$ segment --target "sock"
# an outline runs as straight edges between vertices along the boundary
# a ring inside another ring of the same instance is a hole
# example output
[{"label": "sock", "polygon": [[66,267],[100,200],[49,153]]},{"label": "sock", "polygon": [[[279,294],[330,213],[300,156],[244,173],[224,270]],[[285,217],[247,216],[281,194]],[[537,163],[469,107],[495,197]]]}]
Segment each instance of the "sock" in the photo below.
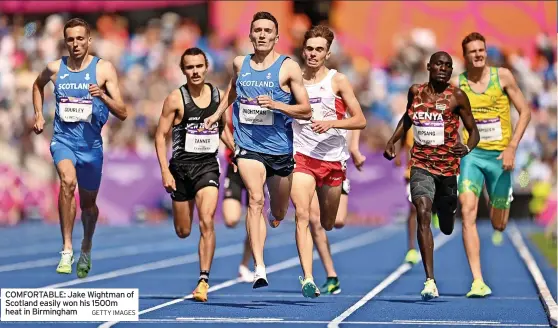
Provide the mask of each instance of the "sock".
[{"label": "sock", "polygon": [[338,277],[334,276],[336,277],[327,277],[327,280],[334,280],[332,281],[336,282],[338,281]]},{"label": "sock", "polygon": [[208,283],[209,275],[209,271],[200,271],[200,275],[198,283],[202,281],[206,282],[207,283]]}]

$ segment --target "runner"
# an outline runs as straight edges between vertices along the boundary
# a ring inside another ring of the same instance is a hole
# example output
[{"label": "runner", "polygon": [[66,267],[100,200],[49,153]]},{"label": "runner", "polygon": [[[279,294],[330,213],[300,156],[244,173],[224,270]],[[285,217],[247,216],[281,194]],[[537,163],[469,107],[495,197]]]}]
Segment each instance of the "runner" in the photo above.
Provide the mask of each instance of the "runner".
[{"label": "runner", "polygon": [[[170,194],[173,206],[174,227],[178,237],[185,238],[190,236],[194,207],[198,210],[200,231],[199,253],[200,261],[200,274],[197,286],[193,293],[194,300],[207,302],[209,275],[215,248],[214,215],[217,208],[220,168],[217,156],[220,138],[229,148],[234,149],[230,133],[226,127],[226,116],[208,129],[204,129],[204,120],[215,112],[220,102],[221,91],[204,80],[209,67],[205,53],[198,48],[188,48],[181,57],[180,67],[188,82],[171,92],[165,100],[157,128],[155,139],[156,152],[160,165],[163,185]],[[172,157],[168,165],[167,161],[166,137],[172,127]]]},{"label": "runner", "polygon": [[[246,189],[235,164],[233,162],[233,150],[226,147],[225,154],[228,164],[227,173],[224,183],[225,193],[222,205],[222,211],[226,227],[233,228],[238,224],[242,215],[242,199],[243,191],[246,192]],[[252,252],[248,235],[246,235],[243,254],[240,265],[238,274],[242,281],[247,282],[253,282],[254,274],[248,267],[252,256]],[[232,116],[232,110],[228,109],[226,112],[227,118],[228,130],[233,131]],[[246,208],[247,206],[248,196],[245,192],[246,202]]]},{"label": "runner", "polygon": [[81,246],[81,252],[77,265],[77,277],[82,278],[86,277],[91,269],[91,257],[92,241],[99,212],[96,200],[101,181],[103,161],[103,142],[101,131],[109,116],[109,112],[121,120],[126,120],[127,111],[119,90],[116,70],[111,63],[89,54],[91,44],[90,27],[83,19],[73,18],[66,22],[64,29],[64,39],[69,55],[48,64],[39,75],[33,85],[33,102],[35,114],[34,132],[38,134],[42,133],[45,122],[43,115],[44,88],[51,80],[54,85],[54,93],[56,100],[53,136],[49,147],[60,179],[60,191],[58,200],[63,246],[59,263],[56,270],[59,274],[71,274],[74,260],[72,238],[76,209],[74,193],[77,185],[79,191],[84,235]]},{"label": "runner", "polygon": [[[295,187],[290,191],[296,215],[296,240],[304,278],[300,278],[303,286],[302,292],[305,297],[316,297],[320,295],[320,291],[313,281],[312,269],[313,259],[313,243],[310,228],[310,212],[312,200],[316,193],[319,209],[321,226],[328,231],[333,229],[338,211],[342,189],[342,184],[346,177],[346,161],[349,157],[346,135],[348,130],[363,129],[366,125],[366,120],[346,76],[325,66],[325,61],[330,57],[330,47],[335,35],[330,29],[324,26],[315,26],[305,33],[303,47],[303,57],[305,61],[303,68],[303,80],[312,105],[312,120],[295,120],[293,128],[296,166],[293,181]],[[350,118],[345,117],[350,113]]]},{"label": "runner", "polygon": [[255,264],[255,270],[253,288],[268,286],[263,254],[266,232],[265,220],[261,221],[264,202],[264,184],[267,184],[270,200],[270,209],[268,213],[268,221],[271,227],[276,228],[284,218],[288,210],[294,165],[292,137],[292,119],[311,119],[311,109],[307,93],[303,84],[301,71],[299,65],[287,56],[278,54],[273,48],[279,40],[277,19],[269,12],[257,12],[251,21],[250,36],[254,49],[254,54],[236,57],[233,62],[233,77],[217,112],[206,120],[206,127],[218,121],[230,104],[234,102],[233,110],[234,139],[236,146],[235,159],[242,180],[248,191],[249,204],[246,222]]},{"label": "runner", "polygon": [[[428,300],[439,296],[434,276],[433,263],[433,239],[430,225],[432,206],[435,205],[440,222],[440,230],[447,235],[452,234],[457,204],[457,176],[459,172],[460,158],[466,155],[479,142],[479,133],[472,115],[468,98],[464,92],[448,83],[452,73],[452,58],[445,52],[436,52],[431,57],[427,67],[429,74],[429,82],[421,85],[413,85],[409,90],[407,108],[392,137],[387,143],[384,156],[390,160],[395,157],[395,144],[412,125],[413,127],[414,144],[411,150],[411,198],[417,210],[418,227],[417,234],[426,277],[421,296],[423,300]],[[458,130],[460,117],[471,137],[466,146],[458,141]]]},{"label": "runner", "polygon": [[[324,294],[339,294],[341,291],[340,282],[334,266],[329,243],[325,229],[321,226],[319,203],[315,191],[310,208],[310,225],[312,238],[324,267],[326,274],[326,281],[320,288],[320,292]],[[348,211],[348,197],[350,190],[350,180],[347,178],[343,181],[339,205],[335,221],[334,228],[339,229],[344,227]],[[354,165],[360,172],[366,159],[366,157],[360,153],[359,144],[360,130],[352,130],[348,132],[349,148]]]},{"label": "runner", "polygon": [[[464,244],[473,278],[471,290],[467,293],[467,297],[483,297],[491,294],[491,290],[485,283],[482,276],[480,260],[480,244],[476,224],[479,198],[485,182],[490,200],[490,215],[493,228],[496,230],[493,239],[498,243],[502,238],[501,234],[508,222],[512,191],[511,173],[515,164],[515,152],[530,120],[530,109],[511,72],[505,68],[490,67],[486,65],[486,47],[485,38],[477,32],[467,35],[461,43],[467,71],[459,75],[459,87],[466,93],[470,100],[474,117],[478,126],[481,140],[476,150],[462,160],[462,172],[459,179],[459,198],[461,205]],[[512,129],[511,120],[510,99],[520,115],[516,127]],[[464,143],[469,138],[468,133],[464,132]]]}]

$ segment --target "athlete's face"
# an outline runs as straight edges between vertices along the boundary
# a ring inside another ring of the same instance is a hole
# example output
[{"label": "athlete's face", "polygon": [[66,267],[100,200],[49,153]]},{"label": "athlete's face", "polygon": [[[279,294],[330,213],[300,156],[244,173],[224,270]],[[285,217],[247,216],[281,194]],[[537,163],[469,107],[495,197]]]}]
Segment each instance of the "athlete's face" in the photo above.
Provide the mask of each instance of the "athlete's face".
[{"label": "athlete's face", "polygon": [[327,39],[320,37],[316,37],[314,38],[310,38],[306,41],[305,46],[303,50],[303,57],[305,61],[306,66],[313,68],[318,68],[325,64],[325,62],[330,56],[330,52],[327,45]]},{"label": "athlete's face", "polygon": [[278,41],[278,32],[273,21],[265,19],[260,19],[253,22],[250,33],[250,39],[253,45],[255,51],[259,51],[264,52],[272,50]]},{"label": "athlete's face", "polygon": [[476,40],[470,42],[465,45],[465,51],[464,56],[467,66],[472,67],[481,68],[485,66],[486,62],[486,50],[485,43],[480,40]]},{"label": "athlete's face", "polygon": [[452,58],[445,54],[440,54],[433,57],[429,63],[427,64],[427,68],[430,73],[430,80],[440,82],[446,83],[451,79],[453,69],[452,64]]},{"label": "athlete's face", "polygon": [[184,56],[183,68],[184,66],[183,72],[186,77],[188,82],[194,85],[202,84],[204,83],[206,74],[207,74],[208,68],[205,62],[205,59],[203,55],[199,54],[200,55],[188,55]]},{"label": "athlete's face", "polygon": [[91,39],[87,32],[85,28],[81,26],[77,26],[75,27],[67,28],[65,32],[66,32],[65,42],[70,56],[73,58],[81,58],[87,54],[89,47],[91,43]]}]

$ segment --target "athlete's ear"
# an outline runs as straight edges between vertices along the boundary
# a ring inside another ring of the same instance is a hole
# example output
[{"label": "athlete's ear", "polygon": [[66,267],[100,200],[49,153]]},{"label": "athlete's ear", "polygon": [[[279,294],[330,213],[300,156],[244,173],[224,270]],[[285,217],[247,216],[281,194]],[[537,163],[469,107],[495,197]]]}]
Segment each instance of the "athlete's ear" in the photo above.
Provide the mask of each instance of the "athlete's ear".
[{"label": "athlete's ear", "polygon": [[331,55],[331,51],[329,49],[328,51],[325,58],[326,62],[330,57]]},{"label": "athlete's ear", "polygon": [[431,70],[431,66],[430,63],[427,63],[427,71],[430,71]]}]

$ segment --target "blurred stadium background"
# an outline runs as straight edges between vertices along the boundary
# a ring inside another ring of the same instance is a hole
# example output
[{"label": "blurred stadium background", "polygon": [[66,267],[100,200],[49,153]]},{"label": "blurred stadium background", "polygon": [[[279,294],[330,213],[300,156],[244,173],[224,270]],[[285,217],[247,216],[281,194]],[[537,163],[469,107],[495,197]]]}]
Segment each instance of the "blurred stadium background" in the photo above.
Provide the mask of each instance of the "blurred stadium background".
[{"label": "blurred stadium background", "polygon": [[[129,107],[129,118],[123,122],[110,118],[103,131],[105,146],[105,162],[103,180],[99,196],[100,224],[118,225],[168,220],[170,207],[169,198],[163,189],[153,144],[154,133],[164,98],[173,89],[186,82],[178,66],[180,54],[188,47],[197,46],[208,52],[210,62],[209,81],[223,88],[229,79],[232,59],[235,55],[251,53],[252,48],[247,36],[252,15],[259,10],[271,11],[279,20],[280,34],[279,51],[290,54],[298,61],[304,32],[313,24],[327,24],[334,29],[336,39],[328,65],[348,75],[368,120],[368,125],[361,138],[361,149],[368,159],[363,172],[357,172],[350,164],[348,175],[352,183],[348,224],[381,224],[407,216],[408,207],[402,175],[404,170],[382,159],[381,152],[405,106],[406,92],[410,84],[426,81],[425,63],[433,51],[444,50],[453,55],[455,76],[463,71],[461,40],[469,32],[478,31],[487,37],[490,64],[510,68],[533,109],[532,120],[517,151],[512,217],[535,220],[553,231],[556,220],[557,91],[556,76],[556,2],[531,1],[493,2],[472,1],[432,2],[272,1],[75,1],[0,1],[0,163],[0,226],[12,226],[23,222],[40,220],[54,224],[58,223],[57,204],[58,181],[49,150],[55,104],[52,92],[46,92],[44,109],[47,126],[44,133],[38,136],[32,132],[33,116],[31,88],[35,78],[46,63],[66,54],[61,31],[65,20],[71,17],[85,18],[93,28],[93,54],[112,62],[118,68],[121,90]],[[481,201],[481,216],[487,217],[486,208]]]}]

